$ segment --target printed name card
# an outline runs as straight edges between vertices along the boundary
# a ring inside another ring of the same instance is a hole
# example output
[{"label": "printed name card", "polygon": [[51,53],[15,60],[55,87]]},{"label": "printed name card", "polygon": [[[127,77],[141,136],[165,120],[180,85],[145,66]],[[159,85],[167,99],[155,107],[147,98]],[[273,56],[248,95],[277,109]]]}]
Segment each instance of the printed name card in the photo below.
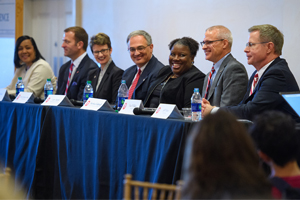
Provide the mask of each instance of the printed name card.
[{"label": "printed name card", "polygon": [[158,107],[154,113],[151,117],[165,119],[184,119],[183,115],[182,115],[175,104],[163,104],[161,103]]},{"label": "printed name card", "polygon": [[66,106],[73,107],[73,105],[68,98],[64,95],[48,95],[47,99],[40,105],[47,106]]},{"label": "printed name card", "polygon": [[134,115],[133,110],[133,109],[138,107],[139,108],[143,109],[144,108],[141,100],[127,99],[126,99],[120,111],[119,112],[119,113],[124,114],[129,114]]},{"label": "printed name card", "polygon": [[86,102],[80,109],[90,110],[99,111],[99,110],[104,111],[112,111],[114,112],[113,108],[110,105],[107,101],[108,100],[103,99],[91,98],[89,98]]},{"label": "printed name card", "polygon": [[16,98],[15,98],[13,102],[16,103],[34,103],[34,96],[32,92],[20,92]]},{"label": "printed name card", "polygon": [[0,101],[7,101],[11,102],[11,99],[10,99],[6,89],[0,89]]}]

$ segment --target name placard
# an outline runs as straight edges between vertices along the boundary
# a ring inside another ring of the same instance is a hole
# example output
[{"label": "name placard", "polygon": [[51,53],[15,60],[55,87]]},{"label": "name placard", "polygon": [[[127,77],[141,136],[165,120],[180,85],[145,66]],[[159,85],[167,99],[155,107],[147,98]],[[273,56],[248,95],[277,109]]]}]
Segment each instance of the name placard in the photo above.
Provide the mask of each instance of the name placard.
[{"label": "name placard", "polygon": [[104,111],[112,111],[114,112],[113,108],[110,105],[107,101],[108,100],[103,99],[91,98],[89,98],[86,102],[80,109],[90,110],[99,111],[99,110]]},{"label": "name placard", "polygon": [[13,103],[34,103],[34,96],[32,92],[20,92],[16,98],[14,99]]},{"label": "name placard", "polygon": [[134,115],[133,110],[133,109],[138,107],[139,108],[143,109],[144,107],[141,100],[130,99],[126,99],[120,111],[119,112],[119,113],[124,114],[129,114]]},{"label": "name placard", "polygon": [[48,95],[47,99],[40,105],[47,106],[66,106],[73,107],[73,105],[68,98],[64,95]]},{"label": "name placard", "polygon": [[11,99],[10,99],[6,89],[0,89],[0,101],[7,101],[11,102]]},{"label": "name placard", "polygon": [[151,117],[165,119],[184,119],[183,115],[182,115],[175,104],[163,104],[161,103]]}]

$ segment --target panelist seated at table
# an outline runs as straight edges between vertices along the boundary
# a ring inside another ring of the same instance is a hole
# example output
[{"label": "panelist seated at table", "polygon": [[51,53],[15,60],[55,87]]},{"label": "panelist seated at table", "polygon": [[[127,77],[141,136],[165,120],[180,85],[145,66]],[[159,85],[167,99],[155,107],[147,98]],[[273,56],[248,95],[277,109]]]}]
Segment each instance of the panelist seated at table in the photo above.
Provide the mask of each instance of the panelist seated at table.
[{"label": "panelist seated at table", "polygon": [[16,69],[14,76],[9,86],[6,87],[8,94],[15,95],[16,93],[16,84],[18,80],[18,77],[22,77],[22,79],[24,86],[24,92],[32,92],[36,98],[37,97],[44,98],[44,86],[47,80],[47,79],[51,79],[53,87],[53,92],[55,95],[56,89],[56,78],[54,75],[53,71],[48,62],[46,62],[38,49],[34,39],[29,36],[25,35],[19,37],[16,42],[15,46],[14,55],[14,62]]},{"label": "panelist seated at table", "polygon": [[199,69],[194,66],[194,59],[199,49],[199,43],[193,39],[188,37],[184,37],[173,40],[169,45],[170,52],[169,59],[169,65],[161,69],[157,78],[150,87],[146,96],[144,103],[144,107],[156,108],[160,103],[175,104],[180,109],[191,106],[191,97],[194,91],[194,88],[199,88],[201,93],[205,76]]},{"label": "panelist seated at table", "polygon": [[[248,60],[248,64],[253,65],[256,70],[253,73],[248,83],[247,91],[239,105],[235,106],[230,106],[220,107],[220,109],[228,111],[234,114],[239,118],[252,120],[254,116],[268,110],[274,110],[281,111],[292,116],[294,120],[299,120],[299,117],[283,98],[279,93],[282,92],[288,92],[299,91],[298,85],[294,76],[290,70],[285,59],[280,58],[284,41],[283,34],[275,27],[268,24],[258,25],[252,27],[248,30],[250,34],[249,39],[244,50]],[[210,105],[210,102],[203,98],[202,107],[202,116],[208,115],[211,111],[214,112],[219,108]]]},{"label": "panelist seated at table", "polygon": [[89,72],[87,80],[90,80],[94,90],[93,97],[95,98],[106,99],[110,104],[114,104],[117,97],[118,89],[120,85],[122,77],[124,70],[118,68],[112,60],[111,56],[112,50],[110,38],[106,34],[102,33],[98,33],[98,34],[92,37],[90,43],[90,47],[95,59],[100,66],[99,68],[94,69]]}]

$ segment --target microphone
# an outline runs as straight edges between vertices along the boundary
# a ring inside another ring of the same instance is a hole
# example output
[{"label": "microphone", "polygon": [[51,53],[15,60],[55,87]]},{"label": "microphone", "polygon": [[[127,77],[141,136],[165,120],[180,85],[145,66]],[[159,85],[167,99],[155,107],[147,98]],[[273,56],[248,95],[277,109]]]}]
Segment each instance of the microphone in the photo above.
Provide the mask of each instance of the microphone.
[{"label": "microphone", "polygon": [[83,101],[73,100],[75,99],[70,99],[70,102],[75,106],[83,106]]},{"label": "microphone", "polygon": [[153,108],[143,109],[137,107],[133,109],[133,113],[136,115],[152,115],[155,111],[157,109]]},{"label": "microphone", "polygon": [[44,99],[42,99],[39,97],[35,97],[34,99],[34,103],[39,104],[44,102]]}]

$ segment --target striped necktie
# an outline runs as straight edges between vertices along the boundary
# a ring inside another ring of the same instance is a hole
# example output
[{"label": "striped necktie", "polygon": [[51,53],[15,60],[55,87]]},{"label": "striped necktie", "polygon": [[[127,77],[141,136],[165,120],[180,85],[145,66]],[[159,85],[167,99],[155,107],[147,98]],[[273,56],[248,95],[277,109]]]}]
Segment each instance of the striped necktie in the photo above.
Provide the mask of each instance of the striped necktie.
[{"label": "striped necktie", "polygon": [[256,73],[253,80],[250,92],[249,96],[251,96],[252,95],[258,81],[258,73]]},{"label": "striped necktie", "polygon": [[72,72],[74,64],[72,63],[69,69],[69,73],[68,80],[66,86],[65,95],[67,95],[67,93],[71,79]]},{"label": "striped necktie", "polygon": [[140,68],[139,70],[138,68],[138,72],[129,90],[128,100],[129,99],[133,98],[132,97],[132,95],[138,82],[141,72]]},{"label": "striped necktie", "polygon": [[209,90],[210,88],[211,82],[211,78],[215,71],[214,66],[213,64],[213,66],[208,77],[208,80],[206,89],[204,98],[207,99]]}]

